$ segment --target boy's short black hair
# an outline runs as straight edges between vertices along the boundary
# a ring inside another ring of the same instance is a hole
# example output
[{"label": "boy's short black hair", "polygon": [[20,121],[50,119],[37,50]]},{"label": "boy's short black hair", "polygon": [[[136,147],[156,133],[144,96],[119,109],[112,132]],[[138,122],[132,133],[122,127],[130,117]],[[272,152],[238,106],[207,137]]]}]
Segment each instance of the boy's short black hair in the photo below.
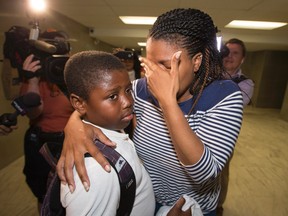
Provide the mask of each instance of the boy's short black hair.
[{"label": "boy's short black hair", "polygon": [[88,100],[90,92],[94,89],[96,85],[104,79],[106,74],[116,70],[126,72],[125,66],[123,64],[117,57],[110,53],[105,52],[101,51],[83,51],[78,53],[77,53],[70,57],[65,66],[64,73],[64,77],[67,87],[69,94],[73,93],[77,95],[85,100]]}]

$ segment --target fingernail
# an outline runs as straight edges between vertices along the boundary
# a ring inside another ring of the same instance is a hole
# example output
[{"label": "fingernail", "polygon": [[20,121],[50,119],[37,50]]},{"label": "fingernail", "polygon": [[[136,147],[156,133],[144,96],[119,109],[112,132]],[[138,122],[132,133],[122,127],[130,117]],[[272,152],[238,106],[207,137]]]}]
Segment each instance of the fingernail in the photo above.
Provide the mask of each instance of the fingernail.
[{"label": "fingernail", "polygon": [[69,189],[72,194],[74,191],[74,187],[71,185],[69,185]]},{"label": "fingernail", "polygon": [[66,182],[65,181],[61,181],[61,184],[66,185]]},{"label": "fingernail", "polygon": [[89,187],[87,182],[83,182],[83,185],[86,191],[87,192],[88,192],[90,188]]},{"label": "fingernail", "polygon": [[176,59],[179,59],[181,55],[182,51],[178,51],[178,53],[177,51],[175,55]]},{"label": "fingernail", "polygon": [[111,172],[111,168],[110,165],[107,165],[104,167],[106,171],[110,173]]}]

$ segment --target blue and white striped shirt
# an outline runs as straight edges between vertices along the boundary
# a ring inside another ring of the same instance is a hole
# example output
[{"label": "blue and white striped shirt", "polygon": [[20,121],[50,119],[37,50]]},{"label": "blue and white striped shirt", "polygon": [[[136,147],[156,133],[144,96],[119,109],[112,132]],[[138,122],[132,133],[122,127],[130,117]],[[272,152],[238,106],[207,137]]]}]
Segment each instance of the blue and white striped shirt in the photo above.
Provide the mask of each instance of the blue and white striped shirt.
[{"label": "blue and white striped shirt", "polygon": [[[133,82],[134,96],[135,102],[134,109],[137,120],[137,126],[134,132],[133,139],[138,154],[149,174],[151,178],[157,202],[166,205],[173,205],[181,195],[187,194],[196,200],[199,204],[204,214],[215,209],[217,205],[218,198],[220,191],[220,173],[227,161],[233,151],[241,127],[243,111],[243,101],[242,94],[237,84],[230,80],[219,80],[213,82],[205,88],[188,121],[191,128],[201,140],[204,145],[204,151],[200,160],[195,165],[184,165],[179,161],[174,148],[164,119],[163,114],[156,101],[147,89],[146,79],[141,79]],[[186,118],[193,104],[193,97],[185,102],[178,103]],[[178,130],[176,121],[174,130]]]}]

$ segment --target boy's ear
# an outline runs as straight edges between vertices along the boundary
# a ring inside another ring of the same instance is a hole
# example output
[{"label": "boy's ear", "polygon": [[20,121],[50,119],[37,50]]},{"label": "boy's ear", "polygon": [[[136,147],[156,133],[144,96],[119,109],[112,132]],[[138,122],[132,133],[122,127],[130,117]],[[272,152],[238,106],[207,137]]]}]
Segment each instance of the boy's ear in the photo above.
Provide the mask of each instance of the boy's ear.
[{"label": "boy's ear", "polygon": [[203,54],[201,53],[196,53],[198,54],[194,55],[192,60],[194,61],[194,73],[196,73],[199,69],[202,63],[202,58]]},{"label": "boy's ear", "polygon": [[72,93],[70,96],[70,102],[74,108],[76,110],[82,115],[84,115],[86,112],[86,104],[84,100],[80,97],[79,96]]}]

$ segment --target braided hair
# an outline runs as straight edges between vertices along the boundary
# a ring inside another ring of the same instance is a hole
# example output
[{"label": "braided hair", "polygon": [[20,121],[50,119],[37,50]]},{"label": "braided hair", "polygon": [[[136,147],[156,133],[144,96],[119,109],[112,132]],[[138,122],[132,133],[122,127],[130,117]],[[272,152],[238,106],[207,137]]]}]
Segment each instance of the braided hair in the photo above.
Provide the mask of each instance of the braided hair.
[{"label": "braided hair", "polygon": [[183,9],[179,8],[167,12],[159,16],[151,29],[150,29],[148,37],[157,40],[163,40],[171,44],[179,46],[179,47],[187,50],[189,57],[192,57],[199,52],[203,54],[202,63],[190,86],[190,92],[193,96],[197,96],[190,112],[191,113],[201,95],[203,90],[211,81],[222,78],[223,70],[222,61],[217,49],[216,32],[217,31],[212,19],[209,15],[197,9]]}]

